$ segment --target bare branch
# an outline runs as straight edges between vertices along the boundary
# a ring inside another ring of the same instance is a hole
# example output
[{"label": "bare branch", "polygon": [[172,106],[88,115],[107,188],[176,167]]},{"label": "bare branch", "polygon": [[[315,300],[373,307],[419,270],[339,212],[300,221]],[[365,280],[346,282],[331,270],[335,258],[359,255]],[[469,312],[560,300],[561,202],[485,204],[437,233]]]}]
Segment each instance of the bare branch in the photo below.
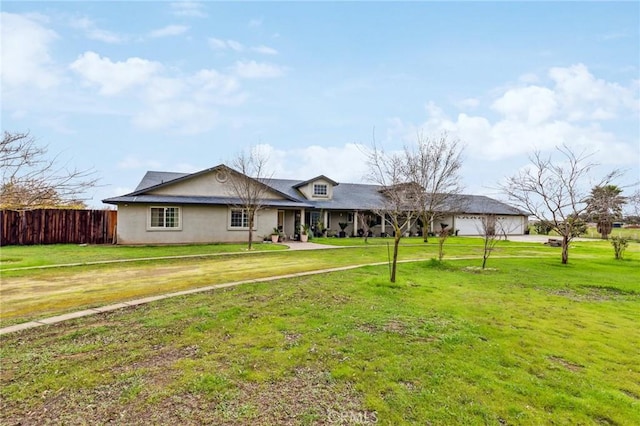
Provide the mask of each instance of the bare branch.
[{"label": "bare branch", "polygon": [[47,158],[47,148],[38,146],[35,139],[28,133],[12,133],[5,131],[0,146],[0,167],[2,180],[0,208],[21,209],[83,205],[82,196],[87,190],[97,185],[98,180],[93,169],[81,170],[58,165],[58,155],[51,159]]},{"label": "bare branch", "polygon": [[404,162],[409,180],[415,184],[412,196],[416,213],[423,222],[424,235],[424,242],[428,241],[428,232],[436,215],[461,209],[458,203],[461,198],[457,196],[462,192],[460,172],[462,165],[462,156],[463,146],[459,139],[450,137],[447,132],[443,132],[437,137],[428,137],[421,133],[417,135],[417,148],[404,147]]},{"label": "bare branch", "polygon": [[246,151],[241,152],[232,160],[233,169],[229,180],[231,195],[238,199],[234,206],[246,212],[248,225],[248,249],[251,250],[253,239],[253,230],[257,216],[258,211],[264,207],[264,201],[269,189],[269,182],[273,175],[267,171],[268,157],[253,147]]},{"label": "bare branch", "polygon": [[[584,223],[580,218],[587,208],[585,182],[597,164],[590,161],[591,154],[583,152],[575,153],[569,146],[564,145],[555,149],[561,160],[553,161],[551,156],[543,157],[540,151],[535,151],[529,158],[531,163],[528,168],[509,178],[500,188],[514,205],[536,217],[539,221],[548,223],[552,229],[563,237],[562,263],[567,263],[569,243],[579,232],[584,227]],[[615,170],[601,179],[601,185],[607,185],[616,177],[620,175],[619,171]]]}]

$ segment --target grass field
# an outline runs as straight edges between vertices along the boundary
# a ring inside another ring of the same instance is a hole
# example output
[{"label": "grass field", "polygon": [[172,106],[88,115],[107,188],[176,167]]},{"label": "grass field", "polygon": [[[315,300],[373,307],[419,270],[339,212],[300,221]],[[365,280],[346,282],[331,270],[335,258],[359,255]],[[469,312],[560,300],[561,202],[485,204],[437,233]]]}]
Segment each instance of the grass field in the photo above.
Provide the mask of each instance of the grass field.
[{"label": "grass field", "polygon": [[[615,261],[608,242],[582,242],[573,244],[569,265],[561,265],[558,250],[538,244],[501,243],[489,262],[490,270],[479,271],[479,240],[451,238],[444,263],[431,260],[437,250],[434,242],[424,246],[409,240],[400,252],[404,259],[425,259],[420,262],[400,264],[398,283],[388,283],[386,266],[369,266],[354,270],[241,286],[182,297],[2,336],[1,410],[5,424],[347,424],[640,424],[640,252],[636,243],[630,245],[626,261]],[[151,261],[3,273],[2,311],[21,301],[17,293],[35,293],[34,310],[11,315],[11,323],[48,312],[35,299],[65,300],[55,289],[65,289],[74,301],[83,293],[98,294],[104,276],[122,291],[151,276],[169,289],[233,280],[237,276],[283,273],[294,270],[383,261],[386,257],[386,246],[371,245],[314,252],[277,252],[195,259]],[[34,289],[14,285],[8,294],[5,285],[33,283]],[[70,308],[66,306],[53,308],[50,313]],[[152,279],[140,288],[157,285]]]},{"label": "grass field", "polygon": [[[610,237],[615,236],[621,237],[625,237],[637,242],[640,242],[640,228],[613,228]],[[592,226],[587,228],[586,234],[580,236],[586,238],[601,239],[601,234],[597,232],[597,228]],[[551,232],[550,235],[558,235],[554,232]],[[532,227],[530,228],[535,235],[535,231]]]}]

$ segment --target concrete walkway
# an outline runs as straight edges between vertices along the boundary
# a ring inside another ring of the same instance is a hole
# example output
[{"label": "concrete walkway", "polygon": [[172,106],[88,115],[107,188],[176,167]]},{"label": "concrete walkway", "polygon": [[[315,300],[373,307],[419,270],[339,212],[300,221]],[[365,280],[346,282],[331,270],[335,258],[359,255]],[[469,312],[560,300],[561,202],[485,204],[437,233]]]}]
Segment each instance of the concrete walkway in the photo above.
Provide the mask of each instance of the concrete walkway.
[{"label": "concrete walkway", "polygon": [[308,250],[329,249],[344,248],[344,246],[335,246],[331,245],[321,244],[310,242],[291,241],[287,241],[282,243],[276,243],[279,245],[285,246],[292,250]]}]

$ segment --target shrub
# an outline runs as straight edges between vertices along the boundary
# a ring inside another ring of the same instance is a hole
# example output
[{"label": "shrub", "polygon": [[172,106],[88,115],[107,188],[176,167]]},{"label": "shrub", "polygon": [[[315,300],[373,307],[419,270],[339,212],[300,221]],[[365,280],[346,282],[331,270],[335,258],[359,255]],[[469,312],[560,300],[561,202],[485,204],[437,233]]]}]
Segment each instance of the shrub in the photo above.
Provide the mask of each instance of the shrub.
[{"label": "shrub", "polygon": [[625,237],[617,236],[612,236],[611,239],[611,243],[614,248],[615,259],[619,260],[623,259],[624,252],[628,245],[629,238]]},{"label": "shrub", "polygon": [[549,233],[552,229],[552,227],[550,223],[545,221],[538,221],[533,225],[535,230],[537,234],[542,235],[548,235]]}]

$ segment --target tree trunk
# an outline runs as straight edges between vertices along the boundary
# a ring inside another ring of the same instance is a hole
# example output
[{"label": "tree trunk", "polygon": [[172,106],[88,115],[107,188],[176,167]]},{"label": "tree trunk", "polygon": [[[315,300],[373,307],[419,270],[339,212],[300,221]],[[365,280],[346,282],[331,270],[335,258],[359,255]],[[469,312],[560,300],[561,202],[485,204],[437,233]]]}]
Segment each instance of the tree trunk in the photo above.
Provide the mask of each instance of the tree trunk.
[{"label": "tree trunk", "polygon": [[568,258],[569,240],[567,236],[563,236],[562,245],[562,264],[567,264],[568,262]]},{"label": "tree trunk", "polygon": [[487,241],[485,238],[485,243],[483,257],[482,267],[483,271],[485,269],[488,256],[488,252]]},{"label": "tree trunk", "polygon": [[422,219],[423,225],[422,227],[423,231],[423,241],[424,243],[428,243],[428,237],[430,221],[428,217],[428,215],[423,215]]},{"label": "tree trunk", "polygon": [[249,227],[248,234],[248,250],[252,250],[253,231],[254,213],[254,212],[249,211],[248,214],[249,214],[248,223]]},{"label": "tree trunk", "polygon": [[396,279],[396,270],[398,254],[399,243],[401,238],[401,230],[396,230],[395,234],[394,243],[393,259],[392,264],[392,270],[390,282],[395,283]]}]

